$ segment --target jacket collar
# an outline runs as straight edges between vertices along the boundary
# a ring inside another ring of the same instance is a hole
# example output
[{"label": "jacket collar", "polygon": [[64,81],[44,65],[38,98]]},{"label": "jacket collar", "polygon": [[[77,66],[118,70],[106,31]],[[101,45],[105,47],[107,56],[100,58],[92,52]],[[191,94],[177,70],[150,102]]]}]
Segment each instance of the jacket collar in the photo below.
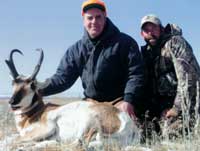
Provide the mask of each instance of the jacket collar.
[{"label": "jacket collar", "polygon": [[165,43],[167,41],[173,36],[177,36],[177,35],[181,36],[182,34],[182,29],[178,26],[174,24],[169,24],[169,23],[165,26],[164,31],[161,36],[160,40],[160,44],[162,47]]},{"label": "jacket collar", "polygon": [[[158,55],[161,53],[159,52],[161,48],[166,42],[167,41],[173,36],[177,36],[177,35],[181,36],[182,35],[182,31],[180,27],[174,24],[168,24],[163,28],[163,32],[162,32],[160,37],[156,46],[151,46],[147,44],[146,45],[142,47],[142,49],[146,49],[148,51],[154,51],[155,54]],[[158,52],[155,52],[156,51]]]}]

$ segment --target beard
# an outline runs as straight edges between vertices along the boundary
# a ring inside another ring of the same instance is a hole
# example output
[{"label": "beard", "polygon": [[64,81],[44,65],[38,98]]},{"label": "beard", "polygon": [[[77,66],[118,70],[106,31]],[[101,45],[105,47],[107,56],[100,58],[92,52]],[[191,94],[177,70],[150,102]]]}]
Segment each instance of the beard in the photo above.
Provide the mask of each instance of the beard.
[{"label": "beard", "polygon": [[150,35],[144,39],[148,45],[153,46],[155,46],[158,42],[159,38],[158,38],[154,35]]}]

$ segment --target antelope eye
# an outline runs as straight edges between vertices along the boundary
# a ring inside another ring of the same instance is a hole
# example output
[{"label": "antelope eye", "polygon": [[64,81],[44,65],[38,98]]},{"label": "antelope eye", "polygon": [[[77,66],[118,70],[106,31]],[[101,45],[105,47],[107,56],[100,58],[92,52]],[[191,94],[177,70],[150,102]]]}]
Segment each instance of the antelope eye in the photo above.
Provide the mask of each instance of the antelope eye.
[{"label": "antelope eye", "polygon": [[12,85],[14,85],[16,83],[20,83],[22,81],[18,79],[14,79],[13,81],[12,79]]}]

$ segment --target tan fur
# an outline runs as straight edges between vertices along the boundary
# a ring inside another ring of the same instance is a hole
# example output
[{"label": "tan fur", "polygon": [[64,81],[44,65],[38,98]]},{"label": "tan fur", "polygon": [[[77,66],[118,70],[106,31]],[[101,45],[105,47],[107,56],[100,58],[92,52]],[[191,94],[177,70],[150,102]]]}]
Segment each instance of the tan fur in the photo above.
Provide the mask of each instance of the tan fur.
[{"label": "tan fur", "polygon": [[[44,139],[46,138],[40,138],[40,136],[44,136],[43,133],[45,134],[46,132],[46,123],[41,123],[39,128],[36,129],[36,128],[31,131],[28,133],[26,133],[26,135],[22,137],[19,137],[18,140],[19,143],[30,141],[39,141]],[[39,138],[41,139],[38,139]]]},{"label": "tan fur", "polygon": [[101,125],[100,126],[102,130],[102,132],[106,134],[110,134],[114,133],[119,130],[121,122],[120,121],[118,117],[119,116],[115,116],[119,113],[119,110],[115,107],[112,105],[105,103],[97,103],[99,102],[96,103],[90,107],[92,108],[92,109],[96,111],[99,121]]},{"label": "tan fur", "polygon": [[[98,123],[94,123],[94,125],[87,130],[84,135],[84,142],[87,144],[89,144],[94,135],[96,135],[97,131],[98,131],[97,127],[101,126],[100,127],[104,136],[106,137],[118,131],[120,127],[120,121],[117,115],[119,112],[119,110],[110,103],[104,102],[98,102],[95,100],[90,99],[86,101],[90,101],[94,103],[93,104],[91,107],[97,114]],[[23,115],[23,121],[20,122],[20,127],[22,128],[26,128],[30,126],[33,122],[40,121],[40,128],[38,129],[34,129],[27,134],[23,138],[19,138],[21,142],[29,140],[31,140],[35,137],[37,137],[36,135],[41,136],[43,135],[41,134],[46,132],[47,114],[50,111],[57,109],[61,105],[51,104],[52,103],[45,104],[44,105],[42,101],[41,102],[39,102],[43,104],[40,109],[34,112],[31,116]],[[100,123],[100,125],[96,126],[96,125]]]},{"label": "tan fur", "polygon": [[40,126],[39,128],[35,128],[28,132],[24,137],[20,137],[18,140],[18,142],[20,142],[36,140],[38,141],[46,138],[41,138],[41,136],[45,136],[45,133],[46,135],[48,129],[47,128],[47,113],[50,111],[57,109],[60,106],[58,105],[49,103],[47,104],[43,104],[43,102],[39,102],[41,103],[41,107],[38,110],[32,111],[34,113],[29,116],[25,114],[21,115],[23,120],[20,122],[18,126],[22,128],[22,129],[27,128],[32,124],[39,121],[40,122]]},{"label": "tan fur", "polygon": [[[122,97],[121,97],[109,102],[99,102],[93,99],[89,98],[88,98],[85,100],[93,103],[95,104],[90,107],[93,109],[98,113],[97,115],[99,120],[101,124],[100,126],[104,134],[110,134],[114,133],[119,130],[121,123],[118,117],[116,116],[119,112],[119,110],[114,106],[120,104]],[[94,135],[95,130],[90,130],[89,132],[89,136],[92,137],[91,134]],[[93,133],[90,132],[92,131]],[[116,124],[113,124],[114,123]]]},{"label": "tan fur", "polygon": [[123,101],[121,100],[117,101],[114,105],[116,107],[120,106],[122,102],[123,104]]},{"label": "tan fur", "polygon": [[[38,72],[43,59],[43,51],[41,50],[41,55],[38,63],[33,73],[30,77],[26,77],[18,74],[13,63],[12,54],[15,52],[21,53],[20,51],[15,49],[11,53],[9,60],[6,62],[12,73],[13,77],[13,85],[14,93],[9,102],[16,115],[15,119],[17,124],[17,128],[21,136],[19,140],[24,141],[38,141],[52,139],[58,140],[77,139],[88,144],[91,142],[96,134],[99,136],[96,139],[98,144],[98,141],[103,142],[104,138],[108,138],[112,134],[118,132],[122,123],[129,128],[124,129],[122,128],[124,138],[131,133],[132,126],[130,118],[127,118],[128,115],[122,114],[120,112],[114,105],[123,99],[119,98],[113,101],[109,102],[103,102],[107,100],[99,100],[89,99],[85,100],[94,103],[83,103],[78,102],[69,107],[72,107],[68,111],[68,106],[58,109],[61,106],[54,104],[44,104],[42,100],[42,96],[37,92],[40,86],[35,79]],[[82,106],[83,108],[80,113],[84,113],[82,117],[76,110],[72,112],[72,117],[70,114],[71,109],[80,109]],[[54,112],[50,112],[57,109],[58,110]],[[69,124],[69,128],[65,123]],[[79,120],[83,121],[81,124]],[[119,137],[121,134],[119,131]],[[72,121],[74,123],[69,123]]]},{"label": "tan fur", "polygon": [[96,103],[100,103],[100,102],[105,104],[114,105],[121,101],[122,101],[123,98],[121,97],[118,98],[112,101],[98,101],[91,98],[88,98],[85,100],[91,102]]},{"label": "tan fur", "polygon": [[85,143],[88,144],[89,144],[93,136],[97,133],[97,129],[95,128],[90,128],[86,133],[85,131],[84,137]]},{"label": "tan fur", "polygon": [[27,116],[26,114],[22,115],[23,119],[20,123],[19,125],[21,128],[25,128],[32,124],[33,122],[38,121],[42,121],[40,122],[45,124],[46,122],[47,113],[52,110],[53,110],[57,109],[60,105],[48,103],[49,104],[44,104],[42,103],[44,102],[39,102],[43,104],[41,107],[40,110],[36,110],[31,116]]}]

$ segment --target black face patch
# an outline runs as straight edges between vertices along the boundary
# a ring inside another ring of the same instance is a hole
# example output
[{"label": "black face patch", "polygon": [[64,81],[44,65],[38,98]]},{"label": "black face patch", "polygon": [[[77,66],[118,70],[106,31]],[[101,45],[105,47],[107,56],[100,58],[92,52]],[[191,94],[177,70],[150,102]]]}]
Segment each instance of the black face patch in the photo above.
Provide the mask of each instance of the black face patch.
[{"label": "black face patch", "polygon": [[30,85],[32,90],[34,91],[36,88],[36,86],[34,82],[32,82],[31,85]]},{"label": "black face patch", "polygon": [[22,99],[24,95],[23,96],[24,92],[22,88],[21,90],[17,92],[17,93],[12,96],[9,102],[10,104],[15,105],[19,104]]}]

